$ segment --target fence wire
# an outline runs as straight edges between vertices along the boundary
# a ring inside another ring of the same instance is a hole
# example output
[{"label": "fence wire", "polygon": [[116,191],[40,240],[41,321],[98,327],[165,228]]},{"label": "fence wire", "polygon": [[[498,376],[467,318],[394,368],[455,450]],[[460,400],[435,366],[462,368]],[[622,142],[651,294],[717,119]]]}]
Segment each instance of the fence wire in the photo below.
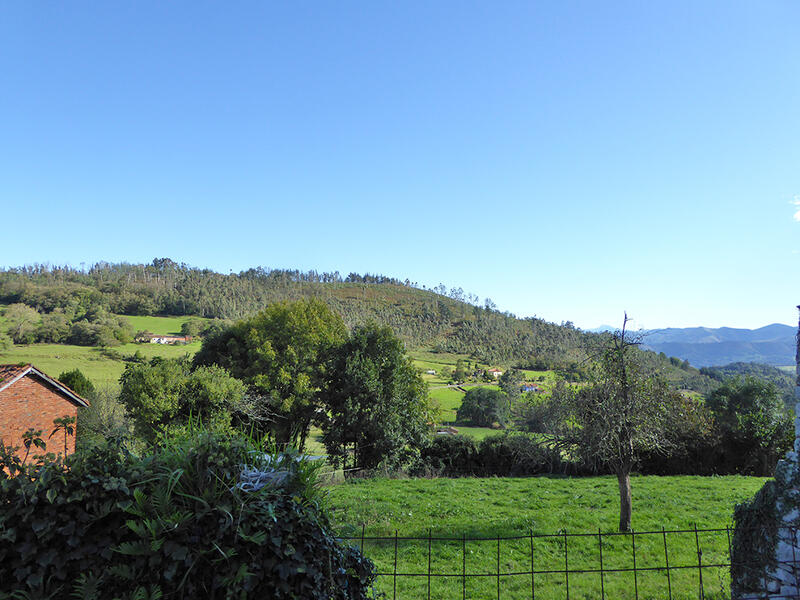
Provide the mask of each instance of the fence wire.
[{"label": "fence wire", "polygon": [[[617,532],[570,533],[563,531],[552,534],[533,533],[511,536],[438,536],[429,529],[427,536],[402,536],[396,531],[394,536],[368,536],[363,525],[360,535],[342,536],[338,538],[357,547],[377,564],[377,589],[393,600],[461,598],[556,600],[601,599],[718,600],[730,598],[731,541],[733,532],[731,528],[698,529],[696,525],[690,529]],[[770,599],[799,599],[798,595],[770,595]]]}]

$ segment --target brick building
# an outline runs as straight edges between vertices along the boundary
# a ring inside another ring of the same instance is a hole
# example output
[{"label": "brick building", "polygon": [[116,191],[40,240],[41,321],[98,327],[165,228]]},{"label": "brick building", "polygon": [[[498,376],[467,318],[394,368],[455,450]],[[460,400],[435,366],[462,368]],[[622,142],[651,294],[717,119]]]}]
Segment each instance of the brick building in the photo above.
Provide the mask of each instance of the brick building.
[{"label": "brick building", "polygon": [[[47,439],[54,427],[52,420],[66,416],[77,417],[78,407],[86,407],[90,404],[63,384],[48,376],[31,365],[0,365],[0,438],[5,445],[22,446],[22,433],[31,428],[42,431],[42,440],[48,443],[48,451],[56,453],[63,452],[64,444],[63,437],[59,436]],[[73,452],[75,447],[75,435],[68,438],[68,453]]]}]

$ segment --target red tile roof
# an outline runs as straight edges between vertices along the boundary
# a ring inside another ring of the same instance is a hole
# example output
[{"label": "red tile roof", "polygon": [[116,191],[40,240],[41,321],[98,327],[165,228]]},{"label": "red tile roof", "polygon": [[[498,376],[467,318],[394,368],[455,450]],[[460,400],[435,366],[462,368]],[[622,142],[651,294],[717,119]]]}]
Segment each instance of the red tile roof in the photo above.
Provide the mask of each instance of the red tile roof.
[{"label": "red tile roof", "polygon": [[4,364],[0,366],[0,385],[16,378],[31,366],[30,364],[16,365]]},{"label": "red tile roof", "polygon": [[45,381],[54,387],[70,400],[79,406],[89,406],[89,402],[61,382],[55,379],[50,377],[35,367],[31,364],[19,365],[7,365],[0,365],[0,391],[8,387],[21,377],[31,373]]}]

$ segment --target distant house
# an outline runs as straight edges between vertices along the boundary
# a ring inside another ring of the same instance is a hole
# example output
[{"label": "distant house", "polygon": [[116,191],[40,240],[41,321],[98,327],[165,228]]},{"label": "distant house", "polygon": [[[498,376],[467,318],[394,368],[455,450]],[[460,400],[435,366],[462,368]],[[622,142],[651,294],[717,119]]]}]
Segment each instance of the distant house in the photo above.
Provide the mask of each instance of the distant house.
[{"label": "distant house", "polygon": [[541,388],[537,385],[533,383],[524,383],[521,387],[521,392],[540,392]]},{"label": "distant house", "polygon": [[495,368],[492,368],[488,370],[488,372],[494,379],[498,379],[503,375],[503,371],[499,369]]},{"label": "distant house", "polygon": [[[87,401],[63,384],[47,375],[30,364],[24,365],[0,365],[0,438],[6,446],[22,446],[22,434],[31,428],[42,431],[42,440],[48,444],[48,450],[57,453],[64,448],[63,438],[47,439],[54,426],[52,420],[66,416],[77,417],[78,408],[90,406]],[[75,435],[67,440],[67,453],[75,452]]]},{"label": "distant house", "polygon": [[192,336],[181,336],[159,335],[153,335],[150,339],[150,343],[163,344],[189,343],[193,340]]},{"label": "distant house", "polygon": [[459,432],[457,428],[450,426],[445,427],[438,427],[435,435],[457,435]]},{"label": "distant house", "polygon": [[436,371],[432,369],[430,369],[426,371],[426,374],[431,375],[436,375]]}]

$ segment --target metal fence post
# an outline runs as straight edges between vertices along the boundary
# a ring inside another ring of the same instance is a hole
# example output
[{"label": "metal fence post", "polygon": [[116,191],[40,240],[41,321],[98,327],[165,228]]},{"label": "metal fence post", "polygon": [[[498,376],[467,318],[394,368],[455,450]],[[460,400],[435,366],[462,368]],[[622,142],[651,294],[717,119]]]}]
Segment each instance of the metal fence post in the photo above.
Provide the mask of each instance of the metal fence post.
[{"label": "metal fence post", "polygon": [[664,527],[662,525],[662,531],[664,547],[665,559],[665,566],[668,586],[669,600],[672,600],[671,585],[671,580],[668,553],[666,534]]},{"label": "metal fence post", "polygon": [[497,539],[497,558],[496,562],[497,566],[497,596],[498,600],[500,600],[500,537],[498,534]]},{"label": "metal fence post", "polygon": [[535,600],[535,580],[534,571],[535,573],[534,564],[534,555],[533,534],[532,529],[529,529],[530,541],[531,570],[531,600]]},{"label": "metal fence post", "polygon": [[566,530],[563,531],[564,541],[565,563],[565,573],[566,595],[566,600],[569,600],[569,579],[568,556],[568,541],[567,534]]},{"label": "metal fence post", "polygon": [[705,599],[704,598],[703,576],[702,573],[702,552],[700,548],[699,541],[699,537],[697,528],[697,524],[695,522],[694,528],[698,561],[699,587],[699,596],[701,600]]},{"label": "metal fence post", "polygon": [[431,596],[431,565],[432,543],[432,531],[429,527],[428,534],[428,558],[427,581],[427,600],[430,600]]},{"label": "metal fence post", "polygon": [[603,550],[601,529],[598,528],[599,556],[600,562],[600,572],[601,594],[601,600],[604,600],[604,576],[603,569],[604,571],[603,558]]},{"label": "metal fence post", "polygon": [[396,595],[397,579],[397,570],[398,548],[398,531],[396,530],[394,538],[394,557],[393,580],[393,599],[396,600],[397,594]]},{"label": "metal fence post", "polygon": [[634,585],[634,587],[636,600],[638,600],[638,579],[636,561],[636,559],[635,530],[631,529],[632,550],[633,558]]},{"label": "metal fence post", "polygon": [[466,535],[465,532],[462,536],[462,600],[466,600]]}]

